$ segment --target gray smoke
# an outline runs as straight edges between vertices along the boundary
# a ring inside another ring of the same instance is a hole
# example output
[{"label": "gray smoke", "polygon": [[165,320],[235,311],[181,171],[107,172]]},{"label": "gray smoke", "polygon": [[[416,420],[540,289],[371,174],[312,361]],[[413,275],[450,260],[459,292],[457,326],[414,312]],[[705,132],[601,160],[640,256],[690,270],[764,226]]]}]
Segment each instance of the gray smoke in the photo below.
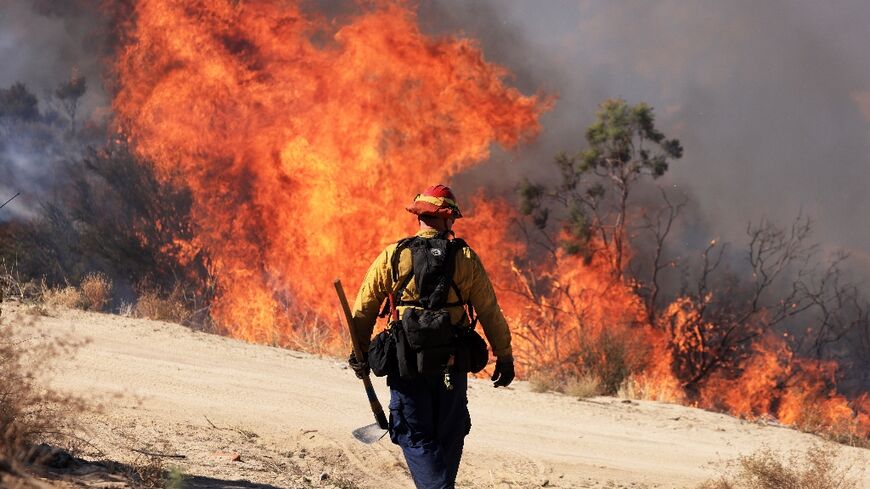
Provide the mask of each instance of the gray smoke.
[{"label": "gray smoke", "polygon": [[69,78],[73,69],[87,78],[88,90],[82,100],[82,114],[89,114],[100,108],[107,108],[109,100],[103,88],[103,76],[106,60],[101,56],[107,52],[106,39],[102,26],[103,22],[96,10],[77,0],[52,1],[42,0],[3,0],[0,4],[0,57],[3,67],[0,71],[0,87],[7,87],[16,82],[23,82],[42,100],[50,98],[59,83]]},{"label": "gray smoke", "polygon": [[422,7],[421,18],[431,32],[446,33],[460,31],[479,39],[488,59],[504,65],[516,75],[515,83],[526,91],[541,89],[559,93],[556,108],[544,117],[540,140],[516,154],[497,153],[492,162],[469,175],[473,180],[493,174],[492,165],[513,164],[500,190],[509,192],[519,174],[545,180],[552,173],[551,158],[559,151],[575,152],[583,148],[583,133],[600,101],[618,96],[632,102],[646,101],[656,108],[658,123],[667,135],[681,139],[686,149],[684,158],[674,164],[662,184],[688,193],[694,203],[694,235],[698,242],[713,237],[743,243],[747,221],[768,218],[786,225],[801,211],[815,221],[815,237],[826,249],[845,249],[853,254],[852,264],[870,273],[870,136],[870,65],[865,49],[870,43],[870,5],[860,0],[829,2],[797,1],[750,2],[744,1],[715,2],[571,1],[530,2],[519,0],[475,2],[446,0]]},{"label": "gray smoke", "polygon": [[[104,64],[107,47],[104,21],[88,3],[77,0],[3,0],[0,4],[0,89],[7,89],[14,84],[21,83],[39,100],[38,117],[26,120],[4,117],[0,124],[0,198],[4,199],[19,191],[23,195],[3,210],[2,218],[34,216],[40,203],[47,202],[65,183],[64,166],[81,155],[81,150],[88,144],[96,144],[105,139],[104,127],[109,111],[109,99],[103,87]],[[76,113],[76,135],[72,134],[70,121],[55,93],[58,86],[74,76],[86,78],[87,90],[80,99]]]}]

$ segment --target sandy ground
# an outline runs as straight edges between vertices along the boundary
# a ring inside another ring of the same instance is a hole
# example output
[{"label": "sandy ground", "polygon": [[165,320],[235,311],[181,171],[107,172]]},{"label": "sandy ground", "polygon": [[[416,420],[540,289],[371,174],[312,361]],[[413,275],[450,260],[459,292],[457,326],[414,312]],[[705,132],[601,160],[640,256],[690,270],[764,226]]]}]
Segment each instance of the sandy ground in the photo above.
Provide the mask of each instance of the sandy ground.
[{"label": "sandy ground", "polygon": [[[21,336],[44,342],[46,337],[89,339],[74,357],[64,359],[50,381],[58,389],[79,395],[102,406],[102,412],[84,417],[84,437],[95,445],[81,447],[87,455],[130,463],[142,458],[135,450],[184,455],[183,459],[166,459],[166,465],[178,464],[189,477],[187,487],[269,488],[276,487],[413,488],[400,450],[386,439],[369,446],[352,439],[351,430],[373,422],[361,384],[340,361],[196,332],[175,324],[67,310],[51,312],[33,324],[18,326]],[[457,487],[668,488],[692,487],[717,474],[718,467],[742,454],[748,454],[765,445],[775,450],[803,449],[818,441],[817,437],[780,427],[746,422],[728,416],[676,405],[601,397],[583,400],[557,394],[533,393],[525,382],[516,382],[508,389],[493,389],[488,381],[470,380],[469,405],[473,423],[457,481]],[[870,461],[869,450],[844,448],[841,458],[860,470]],[[385,408],[390,396],[382,378],[374,381]],[[4,306],[5,321],[23,308]],[[860,475],[864,488],[870,488],[870,472]],[[227,453],[240,454],[241,461],[231,461]]]}]

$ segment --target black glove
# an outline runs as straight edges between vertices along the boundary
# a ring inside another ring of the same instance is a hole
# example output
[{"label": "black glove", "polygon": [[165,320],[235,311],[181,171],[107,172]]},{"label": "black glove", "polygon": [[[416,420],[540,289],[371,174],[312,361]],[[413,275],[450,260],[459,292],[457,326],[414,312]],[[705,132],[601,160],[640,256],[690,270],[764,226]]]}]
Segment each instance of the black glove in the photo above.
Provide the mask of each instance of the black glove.
[{"label": "black glove", "polygon": [[355,354],[352,350],[348,359],[348,363],[350,367],[358,378],[362,379],[370,374],[370,370],[365,353],[362,362],[357,361]]},{"label": "black glove", "polygon": [[512,382],[515,376],[513,357],[504,357],[497,360],[493,374],[491,378],[494,387],[506,387]]}]

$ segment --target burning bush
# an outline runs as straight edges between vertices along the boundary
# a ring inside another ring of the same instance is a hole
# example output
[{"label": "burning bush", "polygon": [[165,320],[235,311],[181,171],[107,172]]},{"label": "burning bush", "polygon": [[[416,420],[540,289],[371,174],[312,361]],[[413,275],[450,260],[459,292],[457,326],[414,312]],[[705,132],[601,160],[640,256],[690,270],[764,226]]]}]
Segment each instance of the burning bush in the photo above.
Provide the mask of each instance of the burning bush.
[{"label": "burning bush", "polygon": [[506,71],[485,61],[476,43],[467,39],[427,37],[419,28],[413,10],[400,3],[366,4],[338,25],[310,15],[296,2],[262,2],[239,9],[230,2],[138,2],[115,64],[119,89],[113,101],[119,124],[134,143],[137,154],[153,162],[161,181],[190,191],[191,216],[196,238],[188,243],[190,255],[208,249],[211,270],[218,281],[212,314],[233,336],[267,343],[278,337],[290,345],[299,326],[289,321],[288,306],[298,304],[333,324],[334,303],[322,288],[336,277],[362,277],[367,264],[350,250],[359,244],[385,243],[408,231],[409,219],[384,209],[401,209],[414,190],[483,160],[494,142],[510,148],[538,131],[538,117],[549,105],[549,100],[525,95],[505,83]]},{"label": "burning bush", "polygon": [[[506,310],[519,322],[520,352],[530,368],[573,373],[575,377],[592,374],[601,381],[605,392],[695,402],[702,406],[749,417],[773,414],[783,423],[827,432],[842,440],[867,439],[867,406],[858,398],[851,401],[837,391],[838,380],[848,373],[837,361],[847,338],[867,330],[869,308],[855,287],[842,280],[840,255],[821,261],[808,240],[812,229],[808,219],[800,217],[787,229],[765,221],[748,227],[748,277],[719,271],[725,248],[714,239],[701,254],[698,266],[669,257],[668,238],[685,203],[662,191],[659,209],[635,195],[645,176],[659,178],[682,152],[679,141],[669,140],[655,128],[652,109],[644,104],[631,105],[619,100],[605,102],[586,133],[588,148],[574,156],[560,155],[555,159],[563,181],[552,187],[526,182],[521,188],[520,228],[528,243],[528,258],[514,261],[513,278],[498,277],[500,284],[512,283],[517,299],[505,301]],[[682,266],[682,288],[666,287],[668,274]],[[803,333],[789,335],[800,322],[814,324]]]}]

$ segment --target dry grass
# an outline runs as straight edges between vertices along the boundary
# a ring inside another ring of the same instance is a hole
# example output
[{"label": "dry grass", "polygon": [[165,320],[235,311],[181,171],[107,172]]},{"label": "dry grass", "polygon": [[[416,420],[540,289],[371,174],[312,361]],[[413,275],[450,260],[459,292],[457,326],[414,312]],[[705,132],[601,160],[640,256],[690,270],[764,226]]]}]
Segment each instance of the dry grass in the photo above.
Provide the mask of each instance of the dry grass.
[{"label": "dry grass", "polygon": [[191,318],[192,315],[181,295],[177,288],[169,297],[163,298],[155,291],[143,291],[140,295],[133,309],[134,314],[138,317],[142,317],[154,320],[173,322],[183,324]]},{"label": "dry grass", "polygon": [[95,272],[85,276],[80,285],[80,289],[83,300],[83,304],[86,309],[94,311],[103,311],[112,300],[113,283],[103,272]]},{"label": "dry grass", "polygon": [[43,283],[24,278],[17,267],[4,261],[0,261],[0,299],[15,299],[21,302],[35,302],[41,299],[45,287]]},{"label": "dry grass", "polygon": [[860,417],[851,416],[843,416],[838,419],[832,419],[823,412],[826,406],[811,402],[805,402],[802,406],[798,417],[792,426],[801,431],[818,435],[841,444],[864,448],[870,448],[870,437],[866,432],[866,428],[862,429]]},{"label": "dry grass", "polygon": [[70,286],[59,288],[44,288],[42,295],[42,301],[45,306],[55,308],[60,307],[74,309],[83,308],[86,300],[82,293],[78,288]]},{"label": "dry grass", "polygon": [[34,461],[37,443],[62,440],[65,433],[69,433],[74,416],[86,408],[80,400],[45,389],[37,380],[48,368],[50,360],[65,350],[76,346],[59,341],[53,344],[35,346],[13,335],[13,328],[9,319],[5,319],[0,325],[0,408],[0,472],[19,473],[25,465]]},{"label": "dry grass", "polygon": [[601,381],[595,376],[591,374],[567,375],[554,374],[551,370],[541,369],[532,372],[528,378],[532,392],[546,392],[553,391],[563,393],[567,395],[581,399],[602,395],[603,391],[603,387]]},{"label": "dry grass", "polygon": [[671,385],[661,382],[645,380],[635,375],[631,375],[620,386],[616,396],[625,399],[658,401],[672,403],[680,403],[685,401],[685,395],[678,384]]},{"label": "dry grass", "polygon": [[741,457],[726,470],[724,475],[717,479],[705,482],[697,489],[854,489],[858,487],[858,482],[850,473],[851,466],[844,463],[839,450],[832,445],[815,445],[805,453],[793,452],[787,457],[773,452],[768,448],[764,448],[751,455]]},{"label": "dry grass", "polygon": [[131,486],[135,489],[164,489],[166,486],[166,471],[162,459],[156,456],[144,456],[137,459],[129,465],[127,476]]},{"label": "dry grass", "polygon": [[586,374],[576,377],[572,377],[566,380],[564,384],[563,392],[568,395],[582,399],[597,396],[603,394],[603,387],[600,380],[596,377],[590,374]]},{"label": "dry grass", "polygon": [[550,392],[560,392],[562,385],[561,379],[554,373],[545,369],[533,371],[529,374],[528,379],[532,391],[537,393]]},{"label": "dry grass", "polygon": [[294,328],[292,337],[278,346],[289,347],[319,355],[330,354],[335,355],[347,350],[345,347],[336,352],[333,340],[335,336],[324,323],[315,317],[313,321],[306,318]]}]

